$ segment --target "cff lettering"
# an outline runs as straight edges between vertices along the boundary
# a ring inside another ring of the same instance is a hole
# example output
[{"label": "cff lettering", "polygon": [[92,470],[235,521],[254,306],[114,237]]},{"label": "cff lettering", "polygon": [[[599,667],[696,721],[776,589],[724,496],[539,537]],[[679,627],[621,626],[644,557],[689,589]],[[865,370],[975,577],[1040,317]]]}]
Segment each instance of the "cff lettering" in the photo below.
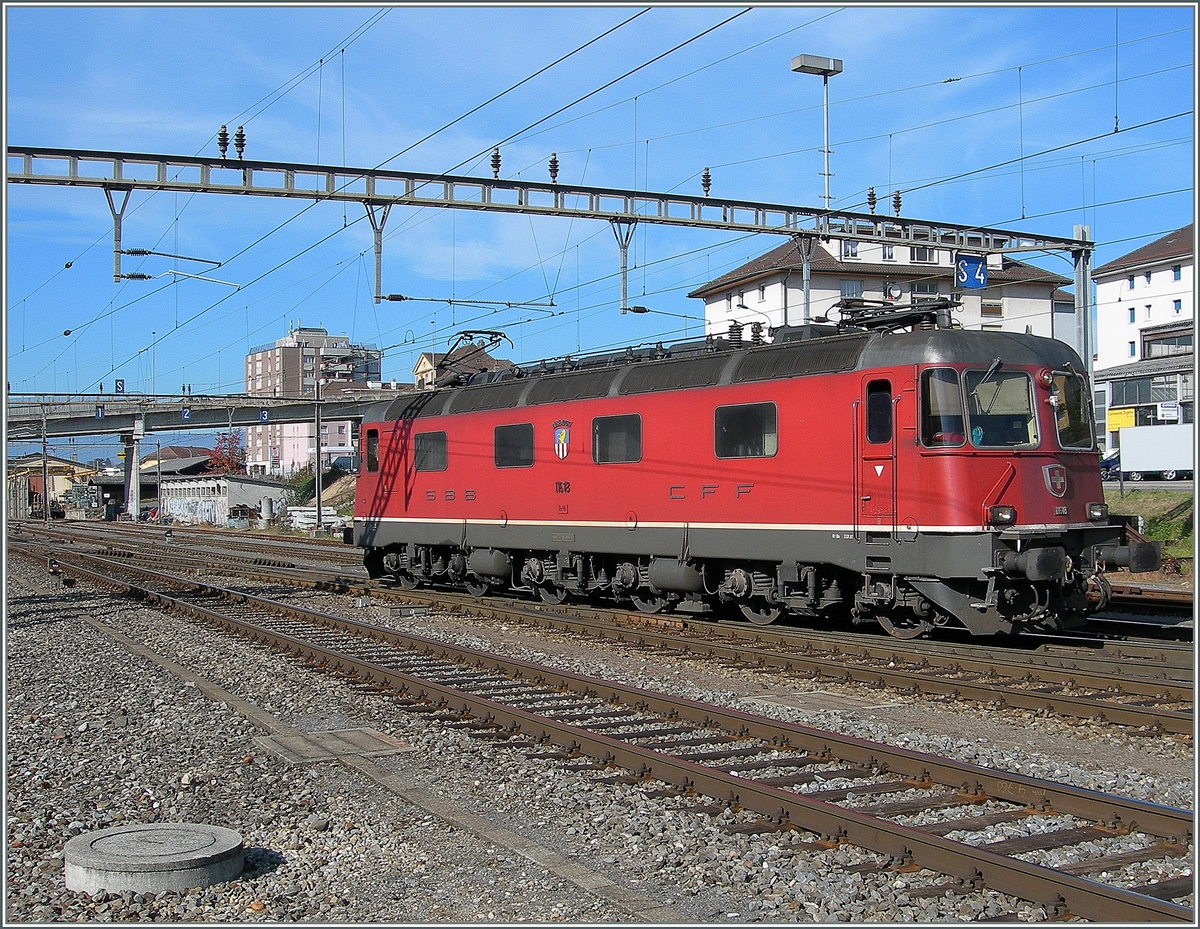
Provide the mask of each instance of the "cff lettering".
[{"label": "cff lettering", "polygon": [[[669,499],[676,500],[684,500],[688,498],[687,485],[669,485],[667,494]],[[721,485],[715,484],[704,484],[699,487],[700,499],[716,496],[720,493]],[[735,498],[739,499],[750,494],[754,487],[754,483],[740,483],[735,485],[733,491]]]}]

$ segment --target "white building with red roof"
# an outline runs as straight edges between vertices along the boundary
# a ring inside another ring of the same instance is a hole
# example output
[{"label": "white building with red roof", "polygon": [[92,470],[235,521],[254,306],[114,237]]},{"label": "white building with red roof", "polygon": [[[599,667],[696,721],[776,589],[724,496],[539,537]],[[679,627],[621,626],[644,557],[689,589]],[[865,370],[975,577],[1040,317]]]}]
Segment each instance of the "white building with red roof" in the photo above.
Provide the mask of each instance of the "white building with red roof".
[{"label": "white building with red roof", "polygon": [[762,324],[764,336],[770,329],[838,319],[837,303],[844,298],[855,297],[898,304],[950,296],[962,299],[953,318],[966,329],[1024,332],[1056,338],[1074,346],[1077,341],[1073,300],[1059,289],[1072,283],[1071,279],[1000,254],[987,257],[987,287],[972,290],[955,284],[954,249],[832,239],[816,244],[809,265],[808,306],[804,304],[803,261],[797,241],[790,240],[690,292],[688,296],[705,301],[706,334],[724,336],[735,319],[749,332],[755,322]]}]

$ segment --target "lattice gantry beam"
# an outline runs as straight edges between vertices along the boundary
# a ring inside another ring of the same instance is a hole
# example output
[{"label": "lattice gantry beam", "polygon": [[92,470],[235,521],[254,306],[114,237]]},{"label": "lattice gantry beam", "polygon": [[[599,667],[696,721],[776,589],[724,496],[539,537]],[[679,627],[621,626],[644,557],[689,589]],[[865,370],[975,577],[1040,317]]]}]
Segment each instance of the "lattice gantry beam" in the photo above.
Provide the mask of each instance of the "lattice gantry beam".
[{"label": "lattice gantry beam", "polygon": [[989,253],[1047,250],[1091,251],[1092,242],[1005,230],[862,213],[710,197],[476,177],[217,158],[92,151],[8,145],[7,179],[9,183],[95,187],[111,191],[139,190],[248,195],[359,202],[369,209],[398,205],[559,216],[787,235],[817,235],[905,245],[930,245]]}]

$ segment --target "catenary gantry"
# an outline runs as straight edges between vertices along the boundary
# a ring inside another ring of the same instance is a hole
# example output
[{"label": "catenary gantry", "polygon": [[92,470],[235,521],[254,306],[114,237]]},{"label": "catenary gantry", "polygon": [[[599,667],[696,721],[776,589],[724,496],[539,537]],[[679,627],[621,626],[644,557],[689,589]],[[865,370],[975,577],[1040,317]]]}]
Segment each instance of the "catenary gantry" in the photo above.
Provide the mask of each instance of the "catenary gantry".
[{"label": "catenary gantry", "polygon": [[[7,180],[11,183],[96,187],[105,190],[114,221],[114,280],[121,280],[121,220],[133,190],[252,195],[362,203],[374,231],[375,302],[382,300],[381,261],[384,224],[392,206],[434,207],[606,220],[617,230],[640,222],[717,230],[790,235],[801,240],[801,256],[810,256],[814,238],[843,238],[916,246],[936,246],[976,254],[1046,251],[1070,252],[1075,266],[1077,343],[1086,346],[1086,325],[1090,310],[1090,263],[1093,246],[1086,227],[1076,226],[1074,239],[985,227],[771,203],[703,196],[575,185],[499,178],[499,160],[494,153],[492,178],[367,168],[356,168],[210,157],[81,150],[13,145],[7,146]],[[617,233],[622,252],[628,239]]]}]

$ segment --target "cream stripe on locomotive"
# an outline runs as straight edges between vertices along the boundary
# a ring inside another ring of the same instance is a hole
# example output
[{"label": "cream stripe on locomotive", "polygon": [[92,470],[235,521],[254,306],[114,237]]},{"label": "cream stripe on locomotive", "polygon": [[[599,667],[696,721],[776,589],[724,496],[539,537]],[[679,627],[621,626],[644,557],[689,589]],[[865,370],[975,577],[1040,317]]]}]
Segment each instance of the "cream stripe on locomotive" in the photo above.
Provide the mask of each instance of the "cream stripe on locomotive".
[{"label": "cream stripe on locomotive", "polygon": [[[376,517],[363,517],[363,524],[420,524],[471,525],[507,527],[523,526],[573,527],[635,529],[774,530],[820,532],[842,532],[892,530],[892,524],[827,525],[819,524],[794,524],[648,522],[637,521],[633,527],[630,521],[578,521],[491,519]],[[1093,523],[1023,524],[1004,527],[1003,534],[1024,530],[1057,531],[1094,528],[1094,524]],[[998,534],[997,530],[976,525],[972,526],[916,526],[916,531],[925,534],[972,534],[983,532]],[[901,523],[894,527],[898,532],[906,529]]]}]

